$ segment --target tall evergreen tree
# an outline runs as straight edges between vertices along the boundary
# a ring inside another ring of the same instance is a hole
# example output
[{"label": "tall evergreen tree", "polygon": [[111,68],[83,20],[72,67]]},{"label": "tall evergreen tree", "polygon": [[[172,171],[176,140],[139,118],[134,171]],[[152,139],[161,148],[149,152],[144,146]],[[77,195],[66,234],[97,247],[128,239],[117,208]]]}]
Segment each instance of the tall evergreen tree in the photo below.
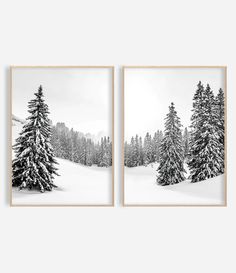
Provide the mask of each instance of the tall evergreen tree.
[{"label": "tall evergreen tree", "polygon": [[153,155],[152,155],[154,163],[155,162],[157,162],[158,155],[159,151],[158,138],[158,132],[155,132],[152,140],[152,151]]},{"label": "tall evergreen tree", "polygon": [[218,125],[220,130],[221,130],[223,135],[222,134],[222,139],[224,136],[224,126],[225,120],[224,115],[225,117],[224,104],[225,104],[224,93],[222,89],[223,88],[220,88],[218,93],[216,97],[216,109],[218,113],[219,119]]},{"label": "tall evergreen tree", "polygon": [[135,154],[135,139],[136,138],[132,137],[130,143],[128,151],[128,155],[127,166],[130,167],[134,167],[136,163]]},{"label": "tall evergreen tree", "polygon": [[140,135],[139,140],[139,166],[142,166],[143,164],[143,149],[142,138]]},{"label": "tall evergreen tree", "polygon": [[221,173],[224,173],[224,163],[225,151],[224,147],[225,139],[224,141],[225,129],[225,115],[224,106],[225,102],[224,95],[224,91],[220,88],[218,93],[216,97],[216,110],[218,114],[219,119],[218,122],[218,130],[220,137],[220,142],[223,146],[223,147],[222,151],[221,149],[222,155],[223,160],[221,168]]},{"label": "tall evergreen tree", "polygon": [[102,167],[109,167],[110,165],[109,147],[107,140],[107,139],[105,136],[102,143],[103,144],[102,147],[101,162],[100,160],[99,166]]},{"label": "tall evergreen tree", "polygon": [[133,163],[134,166],[139,166],[140,157],[139,144],[139,138],[137,134],[136,135],[134,140],[134,144],[133,159],[134,162]]},{"label": "tall evergreen tree", "polygon": [[162,138],[162,133],[159,129],[157,132],[155,132],[152,142],[153,152],[153,162],[159,162],[160,156],[160,146]]},{"label": "tall evergreen tree", "polygon": [[[71,147],[71,143],[69,130],[65,125],[65,123],[57,123],[56,128],[58,130],[58,134],[60,142],[60,146],[59,155],[56,155],[64,159],[70,159]],[[56,151],[59,149],[55,149]],[[53,145],[55,145],[54,142]]]},{"label": "tall evergreen tree", "polygon": [[86,138],[84,137],[82,137],[81,142],[80,156],[79,163],[84,164],[82,165],[86,165],[87,159],[87,151],[86,142]]},{"label": "tall evergreen tree", "polygon": [[86,142],[86,149],[85,147],[86,154],[86,158],[85,165],[88,166],[92,166],[92,161],[93,147],[91,139],[87,139]]},{"label": "tall evergreen tree", "polygon": [[150,163],[152,162],[152,154],[153,156],[152,149],[152,141],[151,136],[147,131],[147,133],[144,139],[143,155],[144,165],[146,166]]},{"label": "tall evergreen tree", "polygon": [[[198,182],[210,178],[214,177],[218,175],[223,172],[222,167],[224,163],[224,160],[222,156],[222,151],[224,147],[220,140],[220,133],[218,125],[219,123],[219,115],[214,95],[209,85],[209,83],[205,89],[199,82],[198,88],[194,96],[193,111],[191,129],[192,127],[190,142],[190,159],[188,163],[190,171],[191,182]],[[198,90],[201,89],[201,92]]]},{"label": "tall evergreen tree", "polygon": [[20,189],[26,188],[31,189],[35,189],[44,192],[45,190],[50,191],[57,186],[53,183],[54,175],[57,175],[55,164],[57,164],[50,141],[51,141],[51,124],[48,116],[49,112],[47,104],[44,101],[42,87],[41,85],[35,94],[35,98],[30,101],[28,105],[30,115],[27,119],[28,122],[24,125],[19,137],[16,140],[16,144],[13,146],[16,156],[12,163],[12,170],[13,174],[12,181],[12,185],[16,186]]},{"label": "tall evergreen tree", "polygon": [[110,141],[110,137],[108,137],[107,140],[107,146],[109,161],[109,166],[112,166],[112,142]]},{"label": "tall evergreen tree", "polygon": [[74,162],[75,158],[75,144],[74,140],[75,136],[75,132],[74,132],[73,128],[69,131],[68,136],[68,150],[69,160],[73,162]]},{"label": "tall evergreen tree", "polygon": [[52,134],[51,141],[55,156],[58,157],[62,157],[61,150],[62,150],[61,145],[60,139],[57,128],[55,127],[57,126],[53,126],[52,129]]},{"label": "tall evergreen tree", "polygon": [[157,162],[160,162],[160,149],[163,137],[163,133],[160,129],[159,134],[158,140],[159,144],[159,157],[157,158]]},{"label": "tall evergreen tree", "polygon": [[129,145],[127,141],[125,141],[124,146],[124,165],[127,166],[128,166],[128,162],[129,152]]},{"label": "tall evergreen tree", "polygon": [[78,144],[79,140],[78,136],[78,132],[74,131],[73,132],[73,133],[71,137],[72,139],[71,138],[72,145],[71,145],[73,148],[72,154],[72,158],[73,162],[74,162],[78,163],[79,161],[79,146]]},{"label": "tall evergreen tree", "polygon": [[165,126],[165,134],[161,144],[160,164],[157,170],[158,174],[157,179],[157,183],[163,186],[175,184],[185,180],[184,172],[185,174],[184,165],[183,166],[184,161],[183,148],[181,140],[181,124],[173,103],[172,102],[169,108],[169,112],[166,117]]},{"label": "tall evergreen tree", "polygon": [[183,134],[183,141],[184,155],[184,159],[187,159],[189,154],[189,133],[187,127],[186,127]]},{"label": "tall evergreen tree", "polygon": [[219,117],[218,126],[220,134],[220,141],[224,146],[224,142],[225,126],[225,103],[224,92],[221,87],[216,97],[216,109]]}]

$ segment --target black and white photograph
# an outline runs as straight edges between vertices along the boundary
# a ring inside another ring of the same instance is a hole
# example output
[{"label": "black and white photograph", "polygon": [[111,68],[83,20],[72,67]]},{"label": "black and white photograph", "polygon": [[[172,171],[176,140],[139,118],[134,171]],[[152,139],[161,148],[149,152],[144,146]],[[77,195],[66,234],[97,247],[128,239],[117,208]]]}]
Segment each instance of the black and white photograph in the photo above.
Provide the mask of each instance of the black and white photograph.
[{"label": "black and white photograph", "polygon": [[167,205],[226,206],[226,200],[226,130],[225,126],[226,114],[226,67],[196,67],[123,67],[124,87],[124,132],[123,155],[124,172],[123,189],[123,205]]},{"label": "black and white photograph", "polygon": [[12,134],[12,164],[11,187],[11,205],[65,205],[112,206],[114,202],[113,151],[113,91],[114,72],[113,67],[64,67],[17,67],[11,67],[11,88],[12,118],[11,122]]}]

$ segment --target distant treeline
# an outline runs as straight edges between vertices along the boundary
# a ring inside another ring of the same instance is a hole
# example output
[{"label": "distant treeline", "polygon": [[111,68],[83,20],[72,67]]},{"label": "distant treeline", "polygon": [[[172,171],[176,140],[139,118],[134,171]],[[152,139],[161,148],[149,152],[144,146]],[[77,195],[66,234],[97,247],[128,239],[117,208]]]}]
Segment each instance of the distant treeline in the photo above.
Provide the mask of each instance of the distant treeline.
[{"label": "distant treeline", "polygon": [[90,138],[85,137],[83,133],[72,130],[66,127],[65,123],[58,123],[52,127],[52,145],[54,150],[55,156],[88,166],[95,164],[100,167],[108,167],[112,165],[112,143],[109,137],[104,136],[97,144]]},{"label": "distant treeline", "polygon": [[[136,135],[135,137],[131,137],[131,139],[129,143],[126,141],[124,145],[124,162],[125,166],[130,167],[142,166],[142,165],[146,166],[151,163],[160,162],[160,150],[161,144],[163,137],[163,132],[160,130],[156,130],[158,131],[154,133],[153,138],[152,135],[148,132],[147,132],[143,140],[141,136]],[[187,158],[189,147],[189,133],[187,128],[185,128],[185,129],[182,136],[182,141],[184,149],[184,153],[186,159]]]}]

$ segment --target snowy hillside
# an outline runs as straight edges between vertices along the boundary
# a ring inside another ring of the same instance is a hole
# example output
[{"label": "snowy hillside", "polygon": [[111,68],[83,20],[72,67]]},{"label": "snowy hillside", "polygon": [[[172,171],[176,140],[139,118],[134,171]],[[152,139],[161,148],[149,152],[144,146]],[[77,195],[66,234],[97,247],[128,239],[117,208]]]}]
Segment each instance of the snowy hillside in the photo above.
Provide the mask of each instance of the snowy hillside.
[{"label": "snowy hillside", "polygon": [[39,192],[33,191],[24,190],[20,191],[16,188],[13,188],[13,204],[74,204],[107,204],[111,203],[111,187],[112,175],[111,168],[88,167],[65,160],[61,159],[57,159],[59,166],[59,170],[60,176],[55,178],[55,184],[59,187],[51,192],[47,192],[43,194]]},{"label": "snowy hillside", "polygon": [[26,123],[26,121],[17,117],[14,115],[12,115],[12,126],[17,126],[22,125]]},{"label": "snowy hillside", "polygon": [[[22,122],[23,120],[16,118],[14,117],[16,116],[12,116],[12,145],[16,144],[15,143],[15,141],[22,129],[24,125],[24,122]],[[12,150],[12,155],[14,159],[14,153]]]},{"label": "snowy hillside", "polygon": [[[55,178],[54,183],[59,187],[51,192],[42,193],[35,191],[23,190],[19,191],[17,188],[13,188],[12,195],[12,202],[14,205],[21,204],[27,205],[28,204],[52,204],[66,204],[71,205],[75,204],[79,205],[94,204],[98,205],[101,204],[111,204],[112,176],[112,168],[102,168],[94,166],[90,167],[82,165],[65,160],[57,158],[59,171],[58,169],[59,176]],[[12,127],[12,142],[15,143],[15,140],[22,129],[24,123],[18,121]],[[12,152],[14,158],[14,151],[13,153]]]},{"label": "snowy hillside", "polygon": [[147,167],[142,166],[138,167],[130,168],[125,167],[125,203],[128,204],[182,204],[213,205],[211,204],[217,205],[224,204],[224,174],[217,177],[200,182],[196,183],[190,183],[190,180],[186,180],[178,184],[166,186],[160,186],[156,184],[156,178],[155,180],[157,174],[156,170],[158,166],[157,164],[150,165]]}]

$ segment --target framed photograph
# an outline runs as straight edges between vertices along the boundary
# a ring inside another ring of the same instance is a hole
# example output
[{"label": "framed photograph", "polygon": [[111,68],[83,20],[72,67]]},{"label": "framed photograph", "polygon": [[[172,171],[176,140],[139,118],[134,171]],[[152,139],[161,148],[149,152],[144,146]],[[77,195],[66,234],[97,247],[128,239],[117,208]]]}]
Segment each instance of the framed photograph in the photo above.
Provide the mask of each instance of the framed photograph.
[{"label": "framed photograph", "polygon": [[153,66],[125,66],[123,70],[123,147],[122,151],[123,171],[123,206],[227,206],[227,183],[226,146],[227,141],[226,122],[227,106],[226,108],[227,91],[226,66]]},{"label": "framed photograph", "polygon": [[114,174],[113,161],[114,151],[113,147],[114,139],[114,124],[113,120],[114,104],[114,67],[110,66],[14,66],[10,68],[11,80],[11,146],[12,154],[10,186],[11,206],[114,206]]}]

